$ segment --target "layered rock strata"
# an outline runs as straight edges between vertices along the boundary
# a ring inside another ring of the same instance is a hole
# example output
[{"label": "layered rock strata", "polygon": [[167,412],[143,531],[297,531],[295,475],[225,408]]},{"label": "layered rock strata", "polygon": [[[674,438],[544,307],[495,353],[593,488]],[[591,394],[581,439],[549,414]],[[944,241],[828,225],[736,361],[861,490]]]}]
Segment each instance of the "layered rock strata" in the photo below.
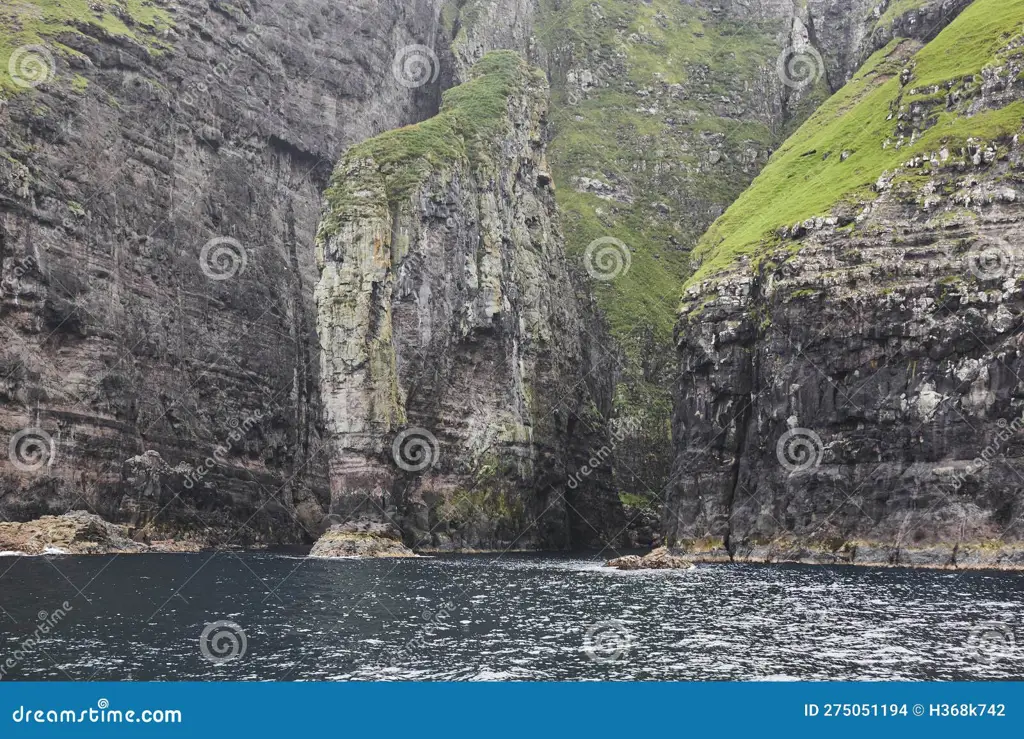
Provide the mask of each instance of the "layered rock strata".
[{"label": "layered rock strata", "polygon": [[1021,516],[1024,512],[1024,392],[1021,333],[1024,214],[1020,204],[1024,155],[1018,139],[1024,117],[1023,54],[1020,34],[1024,4],[979,0],[928,46],[895,40],[785,145],[752,188],[712,228],[698,252],[702,262],[686,290],[677,336],[680,362],[674,429],[678,455],[665,520],[669,540],[696,551],[758,561],[786,560],[952,566],[1021,566]]},{"label": "layered rock strata", "polygon": [[554,204],[552,178],[543,149],[548,90],[544,76],[512,52],[495,52],[480,60],[466,83],[447,92],[439,116],[421,124],[385,134],[349,150],[336,169],[318,239],[319,284],[316,291],[321,352],[321,389],[330,443],[331,513],[347,519],[380,517],[395,522],[417,548],[560,548],[608,542],[620,531],[621,507],[606,486],[606,468],[568,484],[578,465],[606,442],[607,432],[587,386],[577,292],[567,265]]},{"label": "layered rock strata", "polygon": [[[428,60],[441,35],[440,1],[362,0],[341,5],[323,0],[235,5],[194,0],[176,2],[46,3],[29,0],[0,9],[0,250],[0,513],[19,521],[84,506],[113,520],[137,497],[188,504],[156,525],[208,533],[211,543],[294,541],[315,537],[328,500],[327,465],[322,445],[313,287],[317,277],[312,246],[329,172],[343,148],[382,131],[425,118],[436,110],[440,83],[435,64],[419,86],[409,85],[399,52],[411,49]],[[180,473],[148,473],[139,490],[131,458],[153,451]],[[202,469],[187,487],[185,473]]]}]

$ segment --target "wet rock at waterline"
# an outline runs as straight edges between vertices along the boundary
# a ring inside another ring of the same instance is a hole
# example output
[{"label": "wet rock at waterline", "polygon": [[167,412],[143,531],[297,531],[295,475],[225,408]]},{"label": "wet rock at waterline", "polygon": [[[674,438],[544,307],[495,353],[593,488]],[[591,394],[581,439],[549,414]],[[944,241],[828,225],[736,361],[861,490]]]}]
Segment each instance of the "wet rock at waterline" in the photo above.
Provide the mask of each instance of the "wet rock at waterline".
[{"label": "wet rock at waterline", "polygon": [[127,526],[112,524],[93,514],[83,511],[76,511],[59,516],[46,516],[39,519],[20,523],[0,522],[0,552],[30,555],[90,555],[182,551],[195,551],[199,548],[191,542],[160,541],[148,540],[145,535],[133,535]]},{"label": "wet rock at waterline", "polygon": [[395,526],[368,520],[333,526],[319,538],[310,553],[311,558],[364,558],[415,557],[415,553],[403,544],[400,533]]},{"label": "wet rock at waterline", "polygon": [[631,555],[610,560],[605,566],[621,570],[660,570],[671,569],[686,570],[691,569],[695,566],[690,560],[674,553],[666,547],[661,547],[644,556]]}]

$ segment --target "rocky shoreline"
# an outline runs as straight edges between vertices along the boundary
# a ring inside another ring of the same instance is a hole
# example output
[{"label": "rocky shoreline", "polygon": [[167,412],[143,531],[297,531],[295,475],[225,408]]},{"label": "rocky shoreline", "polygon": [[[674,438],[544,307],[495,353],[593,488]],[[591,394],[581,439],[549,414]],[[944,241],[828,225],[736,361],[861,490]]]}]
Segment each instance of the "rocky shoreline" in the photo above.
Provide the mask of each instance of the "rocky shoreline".
[{"label": "rocky shoreline", "polygon": [[690,561],[681,555],[674,553],[666,547],[661,547],[644,556],[630,555],[610,560],[605,566],[625,571],[644,570],[664,570],[668,569],[681,570],[693,569],[695,565]]},{"label": "rocky shoreline", "polygon": [[131,533],[128,526],[110,523],[96,515],[85,511],[74,511],[58,516],[45,516],[32,521],[17,523],[8,522],[0,523],[0,552],[10,555],[89,555],[197,552],[204,548],[199,542],[186,540],[154,540],[142,532]]},{"label": "rocky shoreline", "polygon": [[[719,541],[689,542],[673,548],[659,547],[645,555],[628,555],[609,560],[605,566],[625,571],[691,569],[697,564],[733,564],[847,566],[963,571],[967,570],[1024,571],[1024,544],[1001,542],[982,542],[952,546],[896,547],[875,542],[846,542],[837,548],[786,541],[763,545],[742,545],[729,552]],[[87,511],[75,511],[59,516],[48,516],[22,523],[0,523],[0,555],[83,555],[191,553],[221,549],[202,540],[156,539],[144,531],[132,532],[128,526],[111,523]],[[476,554],[497,553],[484,550],[434,551],[423,549],[413,550],[404,544],[399,530],[393,525],[370,521],[357,521],[332,525],[312,547],[309,557],[320,559],[342,559],[410,558],[435,554]],[[533,550],[516,550],[516,554]]]},{"label": "rocky shoreline", "polygon": [[[998,542],[980,542],[950,546],[901,547],[875,542],[845,542],[839,549],[793,542],[779,542],[768,545],[751,545],[738,547],[731,552],[723,546],[711,544],[694,544],[666,550],[673,558],[695,564],[763,564],[768,565],[791,564],[825,566],[848,566],[907,569],[1024,571],[1024,545],[1018,543]],[[619,569],[644,569],[626,566]]]}]

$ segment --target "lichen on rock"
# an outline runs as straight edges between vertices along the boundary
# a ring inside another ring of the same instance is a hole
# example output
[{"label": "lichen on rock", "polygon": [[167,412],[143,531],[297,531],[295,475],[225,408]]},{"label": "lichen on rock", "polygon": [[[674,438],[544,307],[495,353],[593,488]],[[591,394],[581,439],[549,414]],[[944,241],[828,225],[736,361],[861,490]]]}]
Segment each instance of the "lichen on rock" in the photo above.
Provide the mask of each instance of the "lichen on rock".
[{"label": "lichen on rock", "polygon": [[629,555],[613,559],[607,562],[606,566],[616,569],[628,571],[641,570],[684,570],[693,569],[694,565],[688,558],[665,547],[661,547],[643,556]]},{"label": "lichen on rock", "polygon": [[415,557],[415,553],[403,544],[400,534],[395,527],[370,521],[359,521],[332,526],[317,541],[311,551],[309,556],[322,559],[345,558],[372,558]]},{"label": "lichen on rock", "polygon": [[[606,433],[585,381],[580,310],[563,249],[544,146],[548,91],[544,75],[508,51],[486,54],[470,71],[466,83],[446,91],[439,115],[417,125],[389,132],[351,148],[336,167],[318,237],[317,258],[321,275],[316,291],[322,367],[321,386],[331,447],[332,514],[389,516],[398,521],[410,542],[426,548],[496,548],[514,544],[561,547],[611,536],[622,509],[596,478],[583,492],[565,490],[575,453],[598,444]],[[405,440],[424,444],[424,464],[404,463],[400,454]]]}]

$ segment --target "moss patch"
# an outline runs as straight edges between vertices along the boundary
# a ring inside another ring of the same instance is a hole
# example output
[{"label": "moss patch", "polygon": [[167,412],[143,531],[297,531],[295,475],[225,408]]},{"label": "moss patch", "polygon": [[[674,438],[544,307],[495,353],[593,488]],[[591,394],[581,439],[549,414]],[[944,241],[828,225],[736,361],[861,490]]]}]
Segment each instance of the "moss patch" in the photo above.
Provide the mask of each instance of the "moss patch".
[{"label": "moss patch", "polygon": [[613,416],[642,419],[641,443],[618,446],[617,485],[628,494],[663,488],[662,465],[649,465],[649,451],[664,449],[670,459],[669,419],[674,355],[672,337],[679,288],[690,271],[690,253],[707,227],[748,185],[769,152],[785,137],[751,112],[761,108],[763,94],[746,81],[762,80],[766,69],[773,70],[790,25],[781,19],[733,21],[707,4],[661,0],[541,0],[535,32],[552,57],[552,139],[549,152],[569,259],[582,266],[588,245],[609,236],[628,246],[630,270],[610,281],[591,281],[593,293],[626,360],[616,395]]},{"label": "moss patch", "polygon": [[927,4],[928,0],[891,0],[887,9],[881,16],[875,25],[873,31],[882,28],[890,27],[896,20],[909,12],[923,8]]},{"label": "moss patch", "polygon": [[[722,97],[738,90],[737,80],[760,78],[762,68],[774,68],[780,22],[730,22],[705,9],[669,0],[639,3],[622,0],[543,0],[537,31],[547,49],[560,49],[593,77],[585,96],[577,96],[571,85],[556,75],[552,122],[556,133],[549,152],[558,185],[557,199],[566,227],[568,255],[580,261],[592,240],[610,235],[630,247],[632,264],[628,273],[611,281],[594,284],[595,293],[616,337],[627,345],[635,332],[652,330],[666,347],[671,340],[678,287],[688,271],[688,253],[711,220],[694,216],[693,210],[707,211],[730,202],[748,185],[751,176],[736,164],[742,152],[767,150],[777,143],[768,127],[756,121],[724,119],[718,109]],[[581,176],[628,189],[628,203],[590,193],[577,184]],[[706,159],[709,150],[721,152],[721,160],[712,165]]]},{"label": "moss patch", "polygon": [[[0,9],[0,89],[7,93],[17,93],[31,89],[15,83],[8,68],[11,57],[19,48],[27,46],[43,46],[55,57],[76,55],[79,53],[55,40],[63,34],[102,34],[130,38],[156,54],[168,48],[161,36],[172,24],[169,13],[149,0],[106,0],[102,5],[85,0],[14,0]],[[76,76],[74,85],[76,89],[84,89],[82,82]],[[103,9],[94,11],[92,4]]]}]

